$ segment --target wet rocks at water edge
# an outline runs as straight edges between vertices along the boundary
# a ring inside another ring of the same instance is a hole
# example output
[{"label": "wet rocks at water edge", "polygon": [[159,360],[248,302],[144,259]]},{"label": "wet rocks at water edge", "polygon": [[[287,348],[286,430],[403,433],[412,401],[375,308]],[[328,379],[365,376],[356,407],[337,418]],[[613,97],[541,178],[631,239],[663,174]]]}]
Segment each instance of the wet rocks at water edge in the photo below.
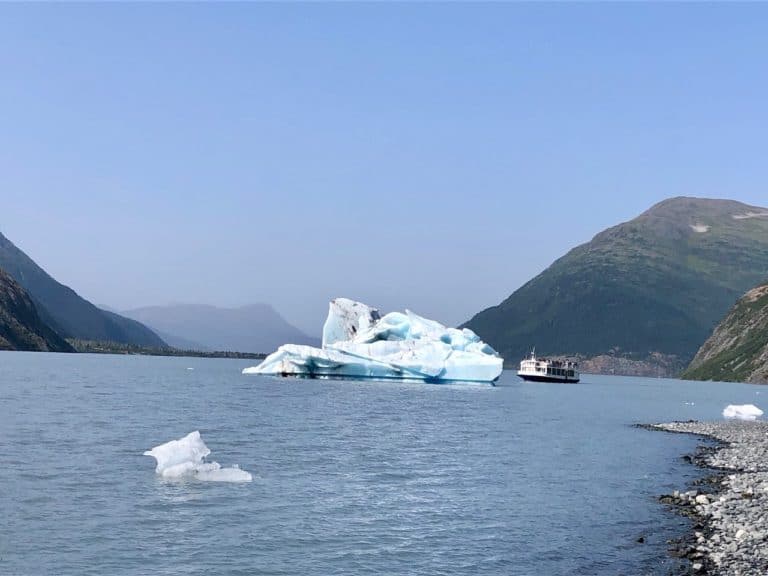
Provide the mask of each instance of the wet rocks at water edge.
[{"label": "wet rocks at water edge", "polygon": [[685,543],[679,553],[691,560],[691,573],[696,574],[710,574],[734,576],[763,576],[768,574],[768,423],[760,421],[727,421],[711,423],[689,421],[647,426],[650,429],[699,435],[713,439],[719,443],[718,447],[701,450],[694,460],[700,465],[719,470],[721,474],[709,483],[714,492],[708,492],[700,486],[685,492],[678,491],[660,498],[662,502],[676,506],[685,514],[695,518],[694,537]]}]

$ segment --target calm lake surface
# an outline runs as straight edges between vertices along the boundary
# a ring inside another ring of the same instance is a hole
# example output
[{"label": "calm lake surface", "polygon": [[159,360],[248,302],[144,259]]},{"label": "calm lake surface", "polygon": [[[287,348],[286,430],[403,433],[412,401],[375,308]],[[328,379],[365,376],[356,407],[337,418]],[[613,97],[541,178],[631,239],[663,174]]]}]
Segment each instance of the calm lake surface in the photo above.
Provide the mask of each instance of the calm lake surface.
[{"label": "calm lake surface", "polygon": [[[718,419],[726,403],[760,403],[768,387],[585,375],[578,385],[529,384],[506,372],[497,385],[439,385],[338,381],[282,380],[239,374],[254,361],[18,353],[0,354],[0,574],[8,575],[429,574],[567,575],[665,574],[674,564],[665,557],[665,540],[685,533],[686,522],[657,503],[656,496],[682,487],[702,473],[679,458],[696,447],[697,438],[637,430],[631,424],[682,419]],[[215,460],[225,466],[237,464],[254,475],[253,482],[242,484],[162,480],[154,473],[155,461],[141,452],[199,429]]]}]

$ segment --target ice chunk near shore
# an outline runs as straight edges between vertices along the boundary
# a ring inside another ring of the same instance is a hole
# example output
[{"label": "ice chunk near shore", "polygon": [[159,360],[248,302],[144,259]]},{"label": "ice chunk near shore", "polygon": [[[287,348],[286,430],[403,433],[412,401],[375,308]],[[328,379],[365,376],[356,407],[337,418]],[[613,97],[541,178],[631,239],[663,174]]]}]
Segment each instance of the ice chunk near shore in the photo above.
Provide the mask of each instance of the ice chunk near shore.
[{"label": "ice chunk near shore", "polygon": [[749,421],[753,421],[763,415],[763,411],[751,403],[744,405],[729,405],[724,409],[722,414],[725,419],[736,419]]},{"label": "ice chunk near shore", "polygon": [[189,477],[204,481],[235,482],[252,482],[252,475],[236,466],[224,468],[216,462],[205,463],[203,459],[211,453],[210,449],[206,446],[201,437],[199,431],[194,431],[180,439],[167,442],[144,452],[143,455],[155,457],[157,464],[155,472],[165,478],[180,478]]},{"label": "ice chunk near shore", "polygon": [[288,376],[393,379],[411,379],[427,381],[464,381],[491,382],[497,379],[502,371],[503,359],[471,330],[449,328],[435,321],[424,318],[408,310],[404,312],[392,312],[382,316],[377,309],[345,298],[337,298],[330,303],[328,316],[323,329],[322,348],[289,344],[281,346],[258,366],[244,369],[242,373]]}]

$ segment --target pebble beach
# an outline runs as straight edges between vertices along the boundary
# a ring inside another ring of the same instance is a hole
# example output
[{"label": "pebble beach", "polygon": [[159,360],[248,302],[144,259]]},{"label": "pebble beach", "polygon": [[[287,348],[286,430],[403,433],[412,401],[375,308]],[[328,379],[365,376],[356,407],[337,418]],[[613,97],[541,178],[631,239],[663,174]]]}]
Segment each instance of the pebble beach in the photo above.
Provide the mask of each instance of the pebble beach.
[{"label": "pebble beach", "polygon": [[725,576],[768,576],[768,422],[728,420],[720,422],[679,422],[650,425],[648,429],[698,435],[716,441],[713,447],[701,447],[694,459],[697,464],[712,469],[715,474],[691,490],[674,492],[660,498],[661,502],[674,506],[694,520],[694,532],[691,538],[680,544],[676,553],[691,560],[690,573]]}]

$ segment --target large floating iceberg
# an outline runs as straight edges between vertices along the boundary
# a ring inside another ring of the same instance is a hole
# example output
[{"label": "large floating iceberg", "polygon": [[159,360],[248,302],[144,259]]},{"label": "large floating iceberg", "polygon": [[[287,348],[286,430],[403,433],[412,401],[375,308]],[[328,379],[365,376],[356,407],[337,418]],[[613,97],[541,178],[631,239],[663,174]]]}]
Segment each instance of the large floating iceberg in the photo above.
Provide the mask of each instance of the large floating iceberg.
[{"label": "large floating iceberg", "polygon": [[421,317],[408,310],[404,313],[394,312],[381,316],[377,309],[345,298],[337,298],[330,303],[328,316],[323,328],[322,348],[300,345],[286,344],[270,355],[258,366],[244,369],[242,373],[287,376],[423,380],[431,382],[458,381],[493,382],[501,375],[503,361],[496,351],[469,329],[448,328],[438,322]]}]

